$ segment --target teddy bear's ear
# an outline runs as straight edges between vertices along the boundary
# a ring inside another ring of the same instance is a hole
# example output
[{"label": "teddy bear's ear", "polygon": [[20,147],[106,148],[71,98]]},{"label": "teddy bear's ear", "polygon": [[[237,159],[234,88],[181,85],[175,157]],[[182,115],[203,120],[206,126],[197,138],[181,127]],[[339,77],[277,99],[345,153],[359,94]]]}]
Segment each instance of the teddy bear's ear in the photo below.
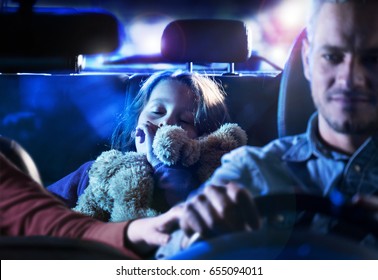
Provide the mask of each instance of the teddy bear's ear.
[{"label": "teddy bear's ear", "polygon": [[183,166],[189,166],[193,165],[199,161],[201,151],[200,142],[196,139],[189,139],[189,141],[184,145],[181,156],[181,162]]},{"label": "teddy bear's ear", "polygon": [[[181,161],[185,165],[189,165],[186,163],[191,163],[197,161],[199,157],[199,147],[197,148],[198,152],[195,152],[195,145],[192,139],[189,138],[186,131],[179,126],[171,125],[166,125],[159,128],[156,133],[153,143],[153,149],[155,154],[160,161],[167,165],[173,165]],[[188,155],[189,152],[192,155]]]},{"label": "teddy bear's ear", "polygon": [[219,129],[205,137],[201,139],[202,150],[206,145],[209,149],[211,147],[225,151],[229,151],[236,148],[247,144],[247,135],[245,131],[236,124],[232,123],[227,123],[222,125]]},{"label": "teddy bear's ear", "polygon": [[232,150],[243,145],[246,145],[247,141],[247,135],[244,130],[236,124],[228,123],[223,125],[216,131],[200,139],[201,147],[201,153],[199,161],[197,170],[197,174],[201,182],[207,180],[214,171],[221,163],[221,157]]},{"label": "teddy bear's ear", "polygon": [[240,127],[237,124],[233,123],[228,123],[223,125],[222,125],[217,132],[218,132],[222,135],[226,135],[225,136],[230,139],[232,138],[235,141],[237,146],[242,146],[247,144],[247,140],[248,138],[246,132]]}]

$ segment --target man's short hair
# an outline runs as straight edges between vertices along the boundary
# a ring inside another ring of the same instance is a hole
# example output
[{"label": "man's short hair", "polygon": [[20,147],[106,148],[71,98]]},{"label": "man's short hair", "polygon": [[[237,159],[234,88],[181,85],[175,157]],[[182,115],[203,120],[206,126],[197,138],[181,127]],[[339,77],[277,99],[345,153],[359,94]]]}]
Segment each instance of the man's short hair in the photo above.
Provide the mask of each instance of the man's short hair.
[{"label": "man's short hair", "polygon": [[311,39],[314,31],[314,27],[320,10],[323,4],[328,3],[342,4],[343,3],[352,2],[357,4],[361,4],[372,3],[378,4],[378,0],[311,0],[311,6],[309,15],[307,23],[307,36],[310,41]]}]

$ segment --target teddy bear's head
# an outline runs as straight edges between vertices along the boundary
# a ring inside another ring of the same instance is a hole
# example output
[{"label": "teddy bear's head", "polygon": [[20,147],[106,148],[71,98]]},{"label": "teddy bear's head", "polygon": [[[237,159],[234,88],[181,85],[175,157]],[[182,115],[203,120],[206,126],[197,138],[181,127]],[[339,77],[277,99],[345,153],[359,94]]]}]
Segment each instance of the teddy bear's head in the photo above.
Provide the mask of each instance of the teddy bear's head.
[{"label": "teddy bear's head", "polygon": [[247,141],[247,136],[244,130],[240,128],[237,124],[228,123],[223,125],[218,129],[208,135],[195,139],[190,139],[187,135],[186,131],[179,126],[171,125],[162,126],[157,131],[153,143],[154,153],[160,161],[169,166],[177,164],[181,164],[184,166],[189,166],[196,165],[198,177],[202,181],[206,180],[220,164],[220,160],[223,155],[240,146],[246,145]]}]

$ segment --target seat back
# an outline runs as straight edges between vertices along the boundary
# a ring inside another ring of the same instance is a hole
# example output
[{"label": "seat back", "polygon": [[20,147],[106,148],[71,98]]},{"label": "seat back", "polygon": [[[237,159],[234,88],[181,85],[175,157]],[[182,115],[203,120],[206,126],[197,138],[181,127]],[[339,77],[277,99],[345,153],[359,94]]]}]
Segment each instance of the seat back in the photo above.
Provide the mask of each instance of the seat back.
[{"label": "seat back", "polygon": [[308,120],[315,110],[314,104],[312,100],[309,84],[304,75],[301,54],[302,43],[306,35],[306,31],[303,30],[296,40],[291,50],[290,55],[285,65],[282,75],[279,94],[278,111],[278,116],[277,120],[278,126],[278,133],[279,137],[303,133],[306,129]]},{"label": "seat back", "polygon": [[[245,75],[241,76],[235,75],[208,75],[223,87],[226,93],[226,103],[232,122],[238,123],[246,132],[248,137],[248,144],[255,146],[263,146],[272,140],[277,138],[277,117],[278,95],[280,80],[280,75],[250,76]],[[148,79],[149,74],[137,74],[130,77],[126,86],[125,105],[130,104],[139,90],[144,81]]]}]

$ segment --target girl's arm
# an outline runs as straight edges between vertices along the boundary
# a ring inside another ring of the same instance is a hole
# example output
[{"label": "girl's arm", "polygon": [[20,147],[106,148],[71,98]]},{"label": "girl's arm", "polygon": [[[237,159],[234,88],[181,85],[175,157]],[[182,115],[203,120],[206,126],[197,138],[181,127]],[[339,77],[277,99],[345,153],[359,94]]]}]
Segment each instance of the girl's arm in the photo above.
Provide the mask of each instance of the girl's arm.
[{"label": "girl's arm", "polygon": [[63,201],[67,206],[71,208],[75,207],[79,196],[82,195],[85,189],[89,183],[89,179],[88,172],[94,161],[91,161],[84,164],[75,171],[63,178],[58,181],[47,187],[47,191],[48,190]]},{"label": "girl's arm", "polygon": [[180,202],[185,201],[188,196],[192,191],[200,186],[200,183],[192,169],[180,165],[168,166],[161,163],[155,167],[154,175],[155,187],[154,193],[153,204],[154,208],[161,212],[165,212],[173,206]]}]

